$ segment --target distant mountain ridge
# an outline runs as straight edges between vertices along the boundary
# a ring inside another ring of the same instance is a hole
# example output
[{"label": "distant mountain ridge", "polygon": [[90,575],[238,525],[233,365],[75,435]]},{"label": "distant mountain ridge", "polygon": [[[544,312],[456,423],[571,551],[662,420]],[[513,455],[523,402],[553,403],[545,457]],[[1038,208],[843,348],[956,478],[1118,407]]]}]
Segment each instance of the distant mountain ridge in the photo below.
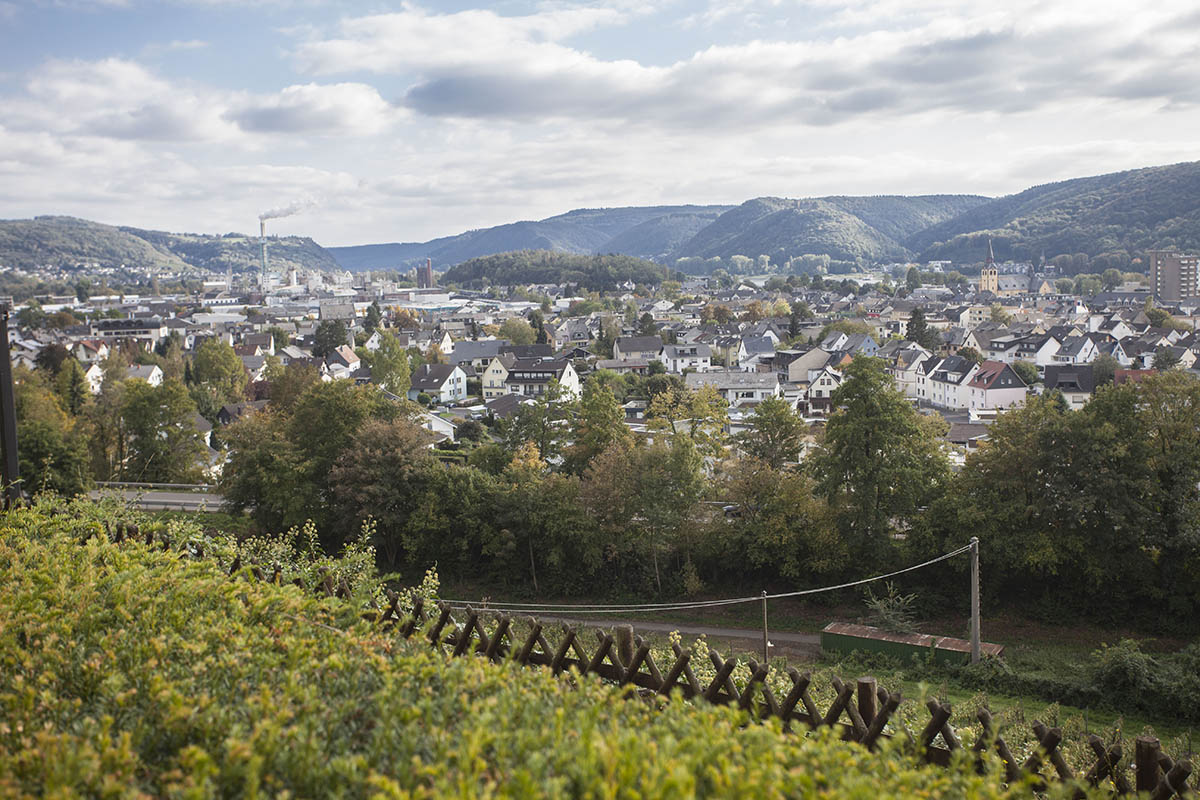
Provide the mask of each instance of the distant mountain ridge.
[{"label": "distant mountain ridge", "polygon": [[913,233],[903,243],[924,260],[941,259],[958,261],[978,260],[980,250],[991,238],[997,258],[1032,259],[1080,252],[1092,257],[1112,252],[1129,258],[1150,249],[1175,247],[1189,251],[1200,249],[1200,161],[1145,168],[1045,184],[979,205],[955,217]]},{"label": "distant mountain ridge", "polygon": [[[349,271],[406,268],[430,258],[436,267],[445,268],[471,259],[499,253],[526,250],[549,250],[576,254],[617,253],[646,257],[667,255],[677,243],[665,224],[637,233],[631,233],[644,224],[669,219],[675,220],[674,227],[691,233],[714,220],[731,206],[683,206],[624,207],[601,209],[578,209],[541,220],[516,222],[419,243],[399,243],[326,248]],[[623,239],[620,250],[609,245],[616,239]]]},{"label": "distant mountain ridge", "polygon": [[[1148,249],[1167,247],[1200,251],[1200,161],[1046,183],[1000,199],[968,195],[888,196],[833,196],[793,199],[760,196],[738,205],[687,205],[577,209],[541,220],[514,222],[427,241],[323,248],[306,237],[271,238],[268,249],[275,268],[406,269],[429,258],[441,270],[492,254],[540,250],[580,255],[622,254],[703,273],[735,255],[769,258],[776,268],[797,257],[816,256],[835,262],[830,269],[900,260],[949,260],[959,264],[980,264],[991,239],[998,260],[1083,255],[1095,266],[1127,267]],[[105,225],[67,217],[40,217],[30,220],[0,220],[0,266],[85,263],[152,265],[175,270],[191,264],[219,271],[255,269],[258,261],[258,239],[238,234],[214,235],[168,233]]]},{"label": "distant mountain ridge", "polygon": [[[222,235],[174,233],[111,225],[64,216],[40,216],[32,219],[0,221],[0,265],[29,268],[46,265],[67,266],[86,263],[97,263],[103,266],[146,266],[173,271],[183,270],[190,266],[222,272],[232,268],[236,273],[259,269],[261,259],[259,238],[235,233]],[[271,270],[302,269],[336,270],[340,268],[334,257],[308,237],[268,237],[268,256]]]}]

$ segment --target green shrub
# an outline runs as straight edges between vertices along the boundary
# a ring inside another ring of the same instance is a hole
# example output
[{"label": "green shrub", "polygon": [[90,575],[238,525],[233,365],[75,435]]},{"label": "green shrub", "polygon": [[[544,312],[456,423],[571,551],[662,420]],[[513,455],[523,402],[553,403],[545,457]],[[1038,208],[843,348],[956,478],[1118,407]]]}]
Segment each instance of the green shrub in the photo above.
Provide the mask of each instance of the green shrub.
[{"label": "green shrub", "polygon": [[1124,639],[1114,646],[1105,645],[1093,653],[1092,679],[1098,689],[1111,695],[1136,694],[1152,690],[1156,682],[1156,674],[1160,667],[1152,657],[1142,651],[1138,642],[1128,639]]}]

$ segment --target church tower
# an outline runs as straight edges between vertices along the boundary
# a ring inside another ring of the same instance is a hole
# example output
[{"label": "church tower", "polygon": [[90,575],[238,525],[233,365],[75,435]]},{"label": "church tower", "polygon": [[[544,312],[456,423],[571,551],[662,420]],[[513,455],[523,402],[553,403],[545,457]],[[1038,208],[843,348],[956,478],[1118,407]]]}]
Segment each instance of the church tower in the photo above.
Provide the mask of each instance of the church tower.
[{"label": "church tower", "polygon": [[988,254],[984,266],[981,271],[979,282],[979,292],[990,292],[995,295],[999,294],[998,270],[995,266],[994,254],[991,240],[989,236],[988,245]]}]

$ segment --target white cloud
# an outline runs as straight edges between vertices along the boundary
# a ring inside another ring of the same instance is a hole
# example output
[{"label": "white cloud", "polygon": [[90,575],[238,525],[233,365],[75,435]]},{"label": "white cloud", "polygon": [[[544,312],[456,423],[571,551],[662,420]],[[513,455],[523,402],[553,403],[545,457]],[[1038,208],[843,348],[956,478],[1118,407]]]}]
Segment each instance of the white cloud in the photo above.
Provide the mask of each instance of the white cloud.
[{"label": "white cloud", "polygon": [[75,135],[134,140],[177,142],[222,142],[255,147],[254,135],[297,134],[358,136],[377,134],[405,114],[387,103],[372,86],[355,83],[293,85],[273,93],[232,92],[199,85],[175,84],[160,77],[134,61],[111,58],[98,61],[57,61],[46,64],[28,81],[25,94],[5,98],[11,127]]},{"label": "white cloud", "polygon": [[[980,3],[959,14],[948,13],[946,2],[927,0],[901,25],[838,36],[821,34],[798,40],[762,40],[707,48],[664,68],[629,60],[605,60],[564,43],[574,34],[599,26],[619,24],[626,16],[609,9],[568,9],[512,18],[481,10],[436,15],[412,6],[399,13],[343,20],[336,36],[299,44],[294,55],[299,67],[317,74],[369,71],[399,75],[410,81],[405,103],[427,115],[527,119],[614,119],[682,128],[699,124],[730,126],[794,124],[825,125],[867,115],[907,115],[941,111],[996,113],[1025,112],[1100,98],[1113,104],[1147,101],[1163,106],[1195,103],[1200,97],[1200,70],[1187,55],[1200,27],[1200,19],[1184,4],[1163,4],[1129,22],[1127,11],[1079,4],[1028,3],[1001,9]],[[852,5],[843,15],[846,26],[876,14],[891,20],[905,5],[898,0],[874,0]],[[710,8],[710,17],[758,4],[746,3]]]},{"label": "white cloud", "polygon": [[228,111],[224,116],[237,123],[242,130],[261,133],[294,133],[363,135],[379,133],[404,113],[390,106],[373,87],[356,83],[322,85],[310,84],[289,86],[274,94],[250,100]]}]

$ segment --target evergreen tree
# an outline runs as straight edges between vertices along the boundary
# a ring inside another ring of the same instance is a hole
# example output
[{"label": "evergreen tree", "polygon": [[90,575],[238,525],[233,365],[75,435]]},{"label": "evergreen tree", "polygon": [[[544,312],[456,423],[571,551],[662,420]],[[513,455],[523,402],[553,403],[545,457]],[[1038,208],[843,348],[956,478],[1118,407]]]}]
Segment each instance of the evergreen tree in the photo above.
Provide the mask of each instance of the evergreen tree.
[{"label": "evergreen tree", "polygon": [[914,342],[931,351],[936,349],[940,343],[940,337],[936,329],[929,328],[926,322],[924,312],[920,307],[915,307],[911,313],[907,328],[906,339]]},{"label": "evergreen tree", "polygon": [[340,320],[329,319],[319,323],[314,333],[314,342],[312,350],[315,357],[324,358],[338,347],[348,344],[347,326]]},{"label": "evergreen tree", "polygon": [[55,390],[66,411],[73,416],[79,415],[90,394],[84,370],[76,358],[68,358],[60,369],[55,379]]},{"label": "evergreen tree", "polygon": [[364,323],[364,327],[368,334],[374,333],[375,330],[379,328],[382,320],[382,313],[377,300],[373,301],[367,310]]}]

